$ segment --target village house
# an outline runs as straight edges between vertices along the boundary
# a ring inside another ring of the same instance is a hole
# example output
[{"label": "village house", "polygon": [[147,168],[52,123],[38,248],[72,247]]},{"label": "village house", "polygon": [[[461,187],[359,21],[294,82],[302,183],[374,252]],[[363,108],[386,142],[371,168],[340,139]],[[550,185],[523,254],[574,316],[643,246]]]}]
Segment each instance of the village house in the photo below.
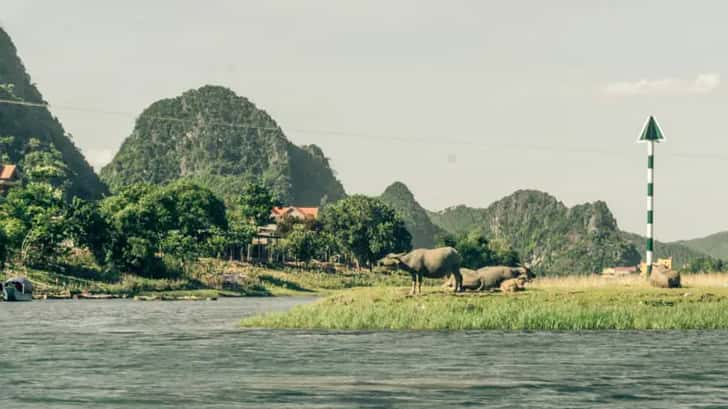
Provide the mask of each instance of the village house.
[{"label": "village house", "polygon": [[7,165],[0,165],[0,194],[6,194],[9,189],[13,186],[17,184],[19,179],[17,167],[14,165],[5,164]]},{"label": "village house", "polygon": [[319,207],[301,207],[289,206],[287,207],[274,207],[271,212],[271,218],[277,223],[286,218],[294,218],[299,220],[312,219],[316,219],[318,216]]},{"label": "village house", "polygon": [[[616,277],[640,273],[645,276],[647,269],[646,262],[641,262],[639,266],[629,266],[607,267],[603,269],[602,274],[603,276],[612,277]],[[672,257],[667,258],[658,258],[656,262],[653,264],[653,268],[663,268],[667,270],[672,270]]]},{"label": "village house", "polygon": [[274,257],[270,247],[280,239],[278,232],[278,224],[287,218],[291,218],[299,220],[316,219],[318,216],[319,207],[306,207],[288,206],[286,207],[273,207],[271,210],[271,219],[274,223],[258,227],[256,234],[246,252],[247,260],[256,260],[260,261],[265,260],[272,261]]}]

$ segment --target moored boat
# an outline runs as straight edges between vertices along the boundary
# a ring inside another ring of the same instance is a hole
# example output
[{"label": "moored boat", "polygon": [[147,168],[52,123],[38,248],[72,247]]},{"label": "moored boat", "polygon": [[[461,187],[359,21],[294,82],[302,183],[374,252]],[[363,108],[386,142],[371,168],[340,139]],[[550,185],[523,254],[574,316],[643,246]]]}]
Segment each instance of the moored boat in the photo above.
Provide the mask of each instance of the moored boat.
[{"label": "moored boat", "polygon": [[24,277],[17,277],[6,281],[2,286],[2,289],[5,301],[32,301],[32,295],[33,287],[30,281]]}]

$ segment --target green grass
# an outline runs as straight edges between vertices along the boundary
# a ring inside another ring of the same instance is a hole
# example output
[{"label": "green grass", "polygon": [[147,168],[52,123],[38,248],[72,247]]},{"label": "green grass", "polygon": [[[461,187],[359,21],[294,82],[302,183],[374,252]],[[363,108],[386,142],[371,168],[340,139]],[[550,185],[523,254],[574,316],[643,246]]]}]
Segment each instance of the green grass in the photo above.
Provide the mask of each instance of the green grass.
[{"label": "green grass", "polygon": [[[130,297],[137,296],[197,296],[211,297],[218,296],[280,296],[314,294],[328,294],[336,290],[361,287],[403,286],[409,284],[410,278],[403,274],[374,273],[366,271],[353,271],[330,273],[312,270],[286,268],[282,269],[249,266],[240,263],[211,259],[203,259],[194,265],[186,275],[173,279],[150,279],[131,274],[110,274],[88,263],[75,266],[69,264],[55,271],[48,271],[22,267],[9,267],[4,274],[6,278],[17,276],[26,276],[32,281],[35,287],[34,293],[39,296],[44,294],[57,297],[70,297],[80,293],[105,294]],[[224,283],[224,276],[237,276],[237,283],[232,288]]]},{"label": "green grass", "polygon": [[247,318],[242,321],[242,327],[260,328],[379,330],[383,329],[404,330],[467,330],[478,329],[501,330],[551,330],[666,329],[728,329],[728,290],[727,286],[701,287],[697,286],[678,289],[654,289],[643,283],[616,283],[592,286],[573,285],[560,287],[551,282],[547,285],[534,284],[528,291],[514,294],[488,293],[454,295],[437,288],[428,288],[423,295],[414,297],[407,296],[407,288],[363,288],[343,291],[308,305],[298,306],[287,312],[275,313]]}]

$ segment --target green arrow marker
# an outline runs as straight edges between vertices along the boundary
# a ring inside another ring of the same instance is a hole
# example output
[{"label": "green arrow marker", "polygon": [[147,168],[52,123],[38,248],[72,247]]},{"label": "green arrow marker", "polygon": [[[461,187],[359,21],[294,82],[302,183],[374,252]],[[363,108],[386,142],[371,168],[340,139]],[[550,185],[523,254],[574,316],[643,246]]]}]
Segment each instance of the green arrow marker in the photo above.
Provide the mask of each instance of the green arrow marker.
[{"label": "green arrow marker", "polygon": [[638,142],[647,144],[648,150],[647,191],[647,230],[646,256],[647,276],[651,275],[653,261],[654,245],[654,145],[664,140],[662,132],[653,116],[650,116],[638,141]]}]

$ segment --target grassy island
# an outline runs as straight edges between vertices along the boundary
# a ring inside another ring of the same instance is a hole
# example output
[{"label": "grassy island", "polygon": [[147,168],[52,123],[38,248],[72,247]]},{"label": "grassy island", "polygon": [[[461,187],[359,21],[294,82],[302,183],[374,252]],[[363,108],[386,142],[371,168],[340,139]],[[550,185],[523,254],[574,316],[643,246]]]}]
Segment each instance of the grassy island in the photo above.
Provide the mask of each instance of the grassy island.
[{"label": "grassy island", "polygon": [[430,287],[420,296],[408,296],[406,288],[381,287],[352,289],[338,292],[314,303],[296,307],[289,311],[246,318],[241,326],[289,329],[404,330],[546,330],[671,329],[728,329],[728,275],[724,274],[683,275],[683,289],[653,289],[639,276],[616,279],[588,277],[545,278],[533,281],[524,292],[512,294],[490,293],[468,293],[455,295],[436,287]]}]

